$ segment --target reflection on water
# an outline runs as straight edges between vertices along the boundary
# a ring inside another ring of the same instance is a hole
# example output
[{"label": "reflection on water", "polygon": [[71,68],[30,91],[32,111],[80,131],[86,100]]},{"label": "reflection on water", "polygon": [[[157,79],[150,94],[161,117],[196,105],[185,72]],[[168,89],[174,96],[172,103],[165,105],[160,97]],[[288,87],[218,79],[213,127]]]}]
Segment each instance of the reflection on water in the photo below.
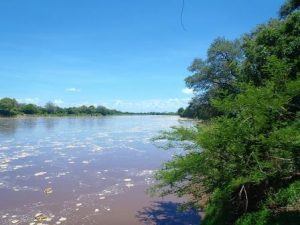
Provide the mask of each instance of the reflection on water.
[{"label": "reflection on water", "polygon": [[143,221],[136,219],[136,212],[147,206],[152,201],[142,194],[138,197],[128,193],[134,193],[138,190],[145,190],[153,181],[152,176],[155,169],[159,168],[162,162],[171,158],[171,152],[159,150],[149,141],[158,131],[167,129],[175,125],[179,125],[178,118],[174,116],[118,116],[117,117],[29,118],[0,119],[0,224],[29,224],[33,225],[42,224],[99,224],[102,220],[107,224],[116,224],[112,222],[115,218],[114,211],[118,212],[120,217],[127,218],[119,224],[141,224]]}]

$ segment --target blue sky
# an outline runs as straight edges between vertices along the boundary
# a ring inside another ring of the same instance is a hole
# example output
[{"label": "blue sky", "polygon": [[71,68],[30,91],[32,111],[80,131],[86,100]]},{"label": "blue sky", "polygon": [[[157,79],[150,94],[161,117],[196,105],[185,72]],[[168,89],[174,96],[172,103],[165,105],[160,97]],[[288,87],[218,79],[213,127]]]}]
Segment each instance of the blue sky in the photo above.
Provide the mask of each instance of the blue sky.
[{"label": "blue sky", "polygon": [[185,106],[192,95],[185,88],[184,78],[189,74],[186,69],[195,57],[205,57],[207,48],[216,37],[221,36],[230,39],[238,38],[241,34],[251,31],[258,24],[265,22],[271,17],[276,17],[279,8],[284,0],[208,0],[185,0],[183,19],[186,31],[180,26],[180,16],[182,0],[44,0],[1,0],[0,8],[0,97],[12,97],[27,103],[31,102],[42,105],[48,101],[52,101],[61,106],[66,106],[86,104],[104,105],[108,107],[126,111],[174,111],[181,106]]}]

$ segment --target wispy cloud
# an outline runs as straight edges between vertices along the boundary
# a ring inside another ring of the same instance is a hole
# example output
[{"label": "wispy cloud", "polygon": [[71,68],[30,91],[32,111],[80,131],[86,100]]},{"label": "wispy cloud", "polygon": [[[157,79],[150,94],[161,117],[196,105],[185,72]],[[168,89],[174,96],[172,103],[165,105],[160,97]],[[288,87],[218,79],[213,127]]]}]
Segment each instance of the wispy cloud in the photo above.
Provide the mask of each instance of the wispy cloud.
[{"label": "wispy cloud", "polygon": [[180,91],[183,91],[181,92],[185,94],[192,95],[194,93],[193,89],[189,88],[185,88]]},{"label": "wispy cloud", "polygon": [[73,87],[69,88],[66,88],[65,91],[70,92],[80,92],[81,90],[77,88]]}]

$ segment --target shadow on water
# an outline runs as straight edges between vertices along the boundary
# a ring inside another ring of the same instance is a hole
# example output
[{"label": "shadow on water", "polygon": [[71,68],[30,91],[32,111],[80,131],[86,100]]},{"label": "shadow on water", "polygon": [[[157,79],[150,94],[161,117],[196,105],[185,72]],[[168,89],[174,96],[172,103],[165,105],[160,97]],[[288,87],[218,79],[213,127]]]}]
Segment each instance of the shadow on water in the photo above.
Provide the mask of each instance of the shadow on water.
[{"label": "shadow on water", "polygon": [[201,218],[199,214],[198,214],[196,210],[180,211],[179,210],[181,204],[180,203],[170,202],[171,201],[167,202],[158,201],[153,203],[150,207],[145,207],[142,211],[138,211],[137,215],[136,216],[142,224],[151,225],[200,225],[201,223]]}]

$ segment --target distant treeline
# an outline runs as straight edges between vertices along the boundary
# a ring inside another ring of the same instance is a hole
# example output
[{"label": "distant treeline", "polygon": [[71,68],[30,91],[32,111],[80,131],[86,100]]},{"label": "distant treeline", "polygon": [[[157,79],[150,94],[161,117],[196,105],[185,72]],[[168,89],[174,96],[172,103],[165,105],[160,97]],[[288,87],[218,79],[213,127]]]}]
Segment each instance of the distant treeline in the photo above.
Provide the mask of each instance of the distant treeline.
[{"label": "distant treeline", "polygon": [[122,114],[122,112],[116,110],[112,110],[107,108],[103,106],[98,106],[96,107],[92,105],[88,106],[83,105],[78,107],[68,107],[66,108],[60,107],[51,102],[46,103],[44,107],[33,104],[18,103],[15,99],[9,98],[2,98],[0,101],[0,116],[4,116],[29,115],[72,115],[111,115]]},{"label": "distant treeline", "polygon": [[16,100],[12,98],[6,98],[8,97],[0,99],[0,116],[6,117],[10,117],[20,115],[55,115],[60,116],[77,115],[75,116],[82,115],[102,116],[111,115],[176,115],[176,113],[168,112],[167,113],[163,112],[153,112],[141,113],[123,112],[113,109],[109,109],[105,107],[100,105],[96,107],[92,105],[88,106],[84,105],[77,107],[65,107],[67,108],[60,107],[51,102],[46,103],[44,107],[34,104],[30,104],[20,103]]}]

